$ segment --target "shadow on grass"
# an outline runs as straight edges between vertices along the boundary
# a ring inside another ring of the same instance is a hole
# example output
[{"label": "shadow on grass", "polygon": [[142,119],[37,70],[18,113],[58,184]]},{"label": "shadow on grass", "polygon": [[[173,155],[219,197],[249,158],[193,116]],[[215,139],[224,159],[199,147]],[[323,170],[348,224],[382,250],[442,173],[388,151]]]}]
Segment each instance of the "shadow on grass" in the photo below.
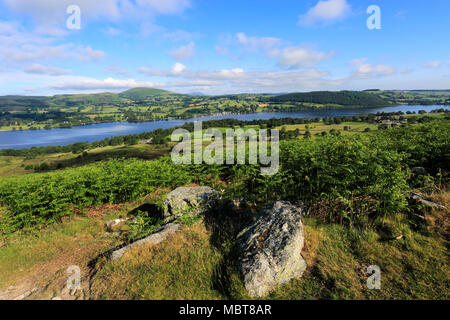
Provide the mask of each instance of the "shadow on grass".
[{"label": "shadow on grass", "polygon": [[213,273],[213,288],[229,299],[240,299],[244,298],[244,293],[241,276],[237,264],[239,253],[239,248],[236,239],[240,231],[251,222],[251,214],[248,212],[235,212],[232,210],[229,202],[224,200],[221,205],[217,209],[206,216],[204,221],[207,229],[211,235],[210,239],[211,245],[218,249],[222,256]]}]

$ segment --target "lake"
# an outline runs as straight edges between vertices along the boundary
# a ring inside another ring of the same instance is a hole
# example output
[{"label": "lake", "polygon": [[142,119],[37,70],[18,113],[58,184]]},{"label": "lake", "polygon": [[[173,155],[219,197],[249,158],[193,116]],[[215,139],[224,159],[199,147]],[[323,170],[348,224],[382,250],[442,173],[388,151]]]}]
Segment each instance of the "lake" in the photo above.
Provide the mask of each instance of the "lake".
[{"label": "lake", "polygon": [[79,142],[92,142],[115,136],[135,134],[152,131],[158,129],[166,129],[176,127],[188,122],[227,119],[231,118],[245,121],[256,120],[265,120],[273,118],[318,118],[342,116],[350,116],[381,112],[403,112],[424,110],[428,112],[433,110],[442,108],[448,110],[449,106],[432,105],[434,106],[401,106],[382,108],[358,109],[322,110],[312,111],[284,112],[265,112],[249,114],[221,115],[207,116],[197,117],[185,120],[177,120],[177,119],[137,123],[120,122],[96,124],[65,129],[58,128],[46,130],[11,131],[0,132],[0,149],[18,149],[36,147],[67,145]]}]

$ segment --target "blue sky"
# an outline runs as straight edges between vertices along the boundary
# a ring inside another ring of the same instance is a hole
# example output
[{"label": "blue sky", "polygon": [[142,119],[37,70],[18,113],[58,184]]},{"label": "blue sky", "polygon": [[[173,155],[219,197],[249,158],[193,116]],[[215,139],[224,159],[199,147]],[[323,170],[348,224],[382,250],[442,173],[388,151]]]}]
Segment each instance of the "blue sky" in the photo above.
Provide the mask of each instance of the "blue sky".
[{"label": "blue sky", "polygon": [[[0,95],[15,94],[41,95],[111,91],[116,92],[139,86],[154,87],[183,93],[200,92],[206,94],[280,92],[326,90],[361,90],[370,88],[391,89],[450,89],[450,18],[450,2],[446,0],[423,1],[415,0],[304,0],[290,1],[277,0],[106,0],[0,0]],[[381,29],[369,30],[366,22],[370,15],[366,9],[371,5],[377,5],[381,12]],[[81,30],[67,28],[68,8],[71,4],[80,7]]]}]

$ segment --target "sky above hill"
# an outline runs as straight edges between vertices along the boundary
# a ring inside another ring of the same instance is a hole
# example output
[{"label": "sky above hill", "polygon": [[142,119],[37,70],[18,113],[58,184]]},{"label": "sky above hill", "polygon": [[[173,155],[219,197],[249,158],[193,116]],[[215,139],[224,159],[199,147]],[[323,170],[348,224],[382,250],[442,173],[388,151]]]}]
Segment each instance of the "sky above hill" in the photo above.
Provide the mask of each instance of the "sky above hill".
[{"label": "sky above hill", "polygon": [[[183,93],[200,92],[206,94],[243,93],[276,93],[296,91],[386,89],[450,89],[450,2],[446,0],[320,0],[133,0],[0,0],[0,94],[42,95],[109,91],[116,92],[135,87],[153,87]],[[381,29],[368,29],[367,21],[375,12],[366,10],[372,5],[378,5],[381,15]]]}]

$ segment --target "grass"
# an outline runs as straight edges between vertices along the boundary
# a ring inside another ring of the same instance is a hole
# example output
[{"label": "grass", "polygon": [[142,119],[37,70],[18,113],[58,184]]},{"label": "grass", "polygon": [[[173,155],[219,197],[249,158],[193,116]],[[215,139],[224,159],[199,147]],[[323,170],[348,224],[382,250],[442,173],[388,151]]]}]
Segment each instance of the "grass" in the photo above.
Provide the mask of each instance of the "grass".
[{"label": "grass", "polygon": [[[372,130],[378,130],[378,124],[373,124],[357,122],[344,122],[338,125],[336,124],[328,125],[322,122],[318,123],[305,124],[291,125],[287,125],[278,127],[275,129],[281,130],[284,126],[287,131],[294,131],[299,128],[300,133],[306,133],[306,127],[309,126],[309,130],[313,135],[321,133],[325,131],[328,132],[333,129],[341,131],[343,134],[358,133],[364,132],[365,128],[369,128]],[[344,131],[344,127],[350,127],[349,131]]]},{"label": "grass", "polygon": [[120,261],[107,263],[94,278],[92,285],[93,290],[92,296],[101,299],[170,299],[174,300],[187,299],[224,299],[224,295],[214,289],[214,279],[215,266],[219,263],[221,256],[219,251],[210,245],[209,235],[204,226],[197,225],[191,227],[187,227],[181,232],[172,236],[165,242],[158,246],[150,245],[139,248],[125,255]]},{"label": "grass", "polygon": [[[450,275],[448,268],[448,212],[442,211],[427,212],[427,225],[421,225],[408,214],[398,214],[382,221],[376,221],[362,229],[335,224],[323,223],[315,218],[306,218],[304,222],[305,228],[305,246],[302,253],[309,267],[301,279],[291,281],[272,292],[266,299],[300,300],[309,299],[450,299]],[[148,245],[129,252],[121,261],[107,262],[99,267],[99,271],[93,281],[94,297],[102,299],[249,299],[244,290],[241,279],[229,251],[217,246],[217,236],[214,231],[201,224],[190,227],[185,227],[182,232],[175,235],[159,246]],[[367,277],[366,270],[369,265],[378,265],[381,269],[381,290],[369,290],[366,285]],[[437,195],[447,206],[450,198],[450,192]],[[228,238],[221,246],[233,246],[232,238]],[[395,240],[399,235],[403,235],[403,239]]]}]

